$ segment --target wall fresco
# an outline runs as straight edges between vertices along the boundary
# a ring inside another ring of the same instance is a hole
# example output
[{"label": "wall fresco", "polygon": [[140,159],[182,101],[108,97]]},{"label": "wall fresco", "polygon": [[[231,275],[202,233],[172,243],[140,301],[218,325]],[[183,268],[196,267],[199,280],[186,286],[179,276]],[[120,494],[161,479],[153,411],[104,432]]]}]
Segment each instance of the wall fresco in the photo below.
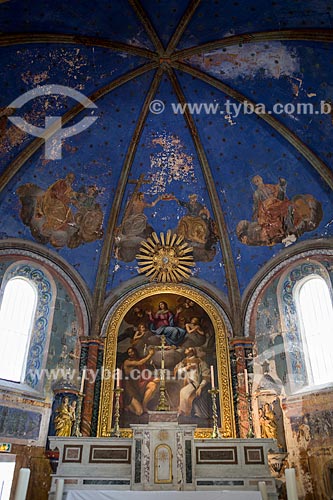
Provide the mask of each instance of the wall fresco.
[{"label": "wall fresco", "polygon": [[23,410],[21,409],[0,405],[0,436],[8,438],[12,437],[18,439],[31,440],[29,439],[38,440],[40,428],[42,418],[41,414],[36,412]]},{"label": "wall fresco", "polygon": [[275,280],[267,289],[258,302],[256,314],[256,328],[257,360],[257,364],[261,365],[258,371],[262,374],[265,370],[265,364],[271,361],[271,365],[274,365],[274,372],[277,377],[276,381],[280,381],[285,385],[287,382],[287,375],[288,371],[286,361],[284,342],[281,331],[281,325],[279,309],[276,292],[276,288],[278,280]]}]

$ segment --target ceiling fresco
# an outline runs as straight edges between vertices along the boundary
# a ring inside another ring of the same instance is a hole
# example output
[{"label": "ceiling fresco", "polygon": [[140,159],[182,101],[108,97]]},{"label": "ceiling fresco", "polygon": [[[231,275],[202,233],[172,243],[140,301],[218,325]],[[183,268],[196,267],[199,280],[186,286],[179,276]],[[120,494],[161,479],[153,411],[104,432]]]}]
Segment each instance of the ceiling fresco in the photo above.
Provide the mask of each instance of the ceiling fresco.
[{"label": "ceiling fresco", "polygon": [[[192,246],[195,263],[192,275],[200,281],[211,285],[230,301],[230,316],[238,314],[242,295],[262,267],[284,249],[305,241],[332,236],[332,92],[333,88],[332,57],[332,0],[301,1],[291,0],[236,2],[203,1],[159,2],[133,0],[112,2],[29,2],[9,0],[0,4],[0,57],[2,90],[0,100],[0,191],[1,239],[17,238],[39,244],[62,257],[83,279],[94,298],[96,308],[113,289],[138,276],[137,254],[142,240],[157,232],[177,231]],[[13,117],[19,117],[42,130],[50,116],[62,118],[61,131],[65,134],[60,141],[52,133],[45,141],[30,128],[28,132],[15,125]],[[15,99],[42,86],[46,95],[28,97],[21,105],[11,106]],[[96,106],[90,109],[71,91],[78,91]],[[89,116],[94,116],[94,123],[81,129],[79,124]]]}]

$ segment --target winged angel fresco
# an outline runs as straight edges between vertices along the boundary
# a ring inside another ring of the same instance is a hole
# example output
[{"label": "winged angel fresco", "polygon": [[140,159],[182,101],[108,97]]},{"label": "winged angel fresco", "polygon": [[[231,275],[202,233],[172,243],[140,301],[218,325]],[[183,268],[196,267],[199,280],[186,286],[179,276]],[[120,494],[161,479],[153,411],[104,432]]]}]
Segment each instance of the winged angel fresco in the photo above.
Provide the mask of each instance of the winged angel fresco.
[{"label": "winged angel fresco", "polygon": [[70,248],[75,248],[82,244],[92,242],[103,237],[102,225],[103,221],[103,214],[100,206],[96,201],[99,190],[95,185],[81,188],[75,192],[72,186],[75,178],[73,173],[69,173],[64,179],[59,179],[45,190],[32,183],[25,184],[16,189],[22,205],[20,215],[24,224],[30,228],[32,236],[40,243],[49,243],[53,246],[59,248],[66,246]]},{"label": "winged angel fresco", "polygon": [[257,187],[253,194],[253,208],[252,221],[246,220],[240,221],[237,226],[237,236],[242,243],[255,246],[261,245],[270,246],[279,243],[283,243],[286,247],[294,242],[305,232],[311,231],[318,227],[323,215],[321,204],[310,194],[300,194],[295,196],[291,199],[287,198],[286,189],[287,183],[285,179],[280,178],[278,184],[265,184],[261,176],[257,175],[253,177],[252,183]]}]

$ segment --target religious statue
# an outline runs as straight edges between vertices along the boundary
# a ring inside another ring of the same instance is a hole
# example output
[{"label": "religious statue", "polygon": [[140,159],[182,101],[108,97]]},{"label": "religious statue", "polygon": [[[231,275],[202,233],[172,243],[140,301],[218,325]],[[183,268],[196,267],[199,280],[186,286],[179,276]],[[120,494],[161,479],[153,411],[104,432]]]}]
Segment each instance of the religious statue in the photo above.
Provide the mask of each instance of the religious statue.
[{"label": "religious statue", "polygon": [[54,419],[54,423],[56,436],[68,437],[71,436],[73,423],[75,422],[75,414],[76,400],[70,406],[69,401],[69,397],[65,396],[62,401],[60,405],[56,410],[56,415]]},{"label": "religious statue", "polygon": [[277,433],[277,424],[274,413],[271,408],[269,403],[265,403],[263,408],[259,408],[259,417],[261,436],[263,438],[269,438],[276,439],[278,438]]}]

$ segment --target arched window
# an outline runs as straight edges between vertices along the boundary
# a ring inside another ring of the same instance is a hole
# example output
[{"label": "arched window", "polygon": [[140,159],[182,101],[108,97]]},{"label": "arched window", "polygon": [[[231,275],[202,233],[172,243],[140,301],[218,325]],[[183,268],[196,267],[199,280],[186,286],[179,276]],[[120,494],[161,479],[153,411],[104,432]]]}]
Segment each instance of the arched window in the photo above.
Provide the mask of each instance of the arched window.
[{"label": "arched window", "polygon": [[312,276],[302,279],[294,290],[297,314],[299,319],[304,356],[309,386],[314,386],[333,382],[333,313],[332,300],[329,288],[325,280],[320,275],[312,275]]},{"label": "arched window", "polygon": [[0,378],[15,382],[23,382],[26,367],[28,350],[36,312],[38,294],[35,285],[26,279],[20,277],[16,277],[9,280],[5,287],[1,304],[0,313],[0,343],[1,349]]}]

